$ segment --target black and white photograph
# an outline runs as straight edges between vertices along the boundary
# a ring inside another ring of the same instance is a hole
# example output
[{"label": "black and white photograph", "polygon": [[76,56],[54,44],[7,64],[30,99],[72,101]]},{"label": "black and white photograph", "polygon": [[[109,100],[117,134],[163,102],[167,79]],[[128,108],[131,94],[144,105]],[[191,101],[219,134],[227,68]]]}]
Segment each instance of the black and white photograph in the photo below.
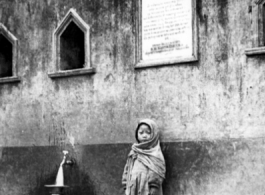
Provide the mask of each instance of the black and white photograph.
[{"label": "black and white photograph", "polygon": [[265,195],[265,0],[0,0],[0,195]]}]

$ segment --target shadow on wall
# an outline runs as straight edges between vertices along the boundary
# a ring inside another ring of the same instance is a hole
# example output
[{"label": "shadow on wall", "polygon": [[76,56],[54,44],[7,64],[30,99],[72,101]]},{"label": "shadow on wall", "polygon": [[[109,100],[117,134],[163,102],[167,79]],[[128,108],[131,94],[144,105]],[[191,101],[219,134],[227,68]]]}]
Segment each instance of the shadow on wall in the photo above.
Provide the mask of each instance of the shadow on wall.
[{"label": "shadow on wall", "polygon": [[[165,143],[161,144],[161,148],[162,148],[166,163],[166,178],[163,184],[163,188],[164,194],[172,194],[176,193],[180,194],[184,194],[187,192],[187,188],[191,188],[190,183],[191,178],[195,179],[198,183],[196,184],[199,185],[202,174],[206,174],[211,167],[211,163],[208,163],[209,157],[206,147],[205,143],[187,142],[182,142],[178,143]],[[207,166],[203,169],[202,166]]]},{"label": "shadow on wall", "polygon": [[217,184],[220,182],[220,178],[225,174],[230,175],[237,167],[241,166],[240,164],[245,163],[238,154],[240,153],[244,155],[249,151],[249,146],[243,141],[237,140],[233,141],[229,140],[218,140],[220,141],[210,142],[205,141],[199,142],[190,142],[168,143],[161,144],[166,163],[166,178],[163,184],[163,188],[164,194],[176,194],[180,195],[189,194],[204,194],[208,192],[207,185],[211,182],[218,181]]},{"label": "shadow on wall", "polygon": [[[264,150],[265,146],[265,138],[257,140],[228,140],[192,142],[180,142],[162,143],[161,146],[166,162],[166,178],[163,184],[164,195],[203,194],[255,194],[253,193],[247,193],[254,190],[257,195],[260,191],[264,191],[264,182],[265,176],[264,172],[265,168],[264,162],[265,156]],[[70,186],[65,191],[65,195],[124,195],[121,183],[121,178],[126,160],[132,144],[125,144],[113,144],[91,145],[80,146],[75,148],[76,154],[81,155],[77,158],[77,163],[73,166],[64,166],[64,184]],[[48,195],[48,189],[43,186],[55,183],[56,178],[62,157],[61,148],[54,146],[52,147],[27,147],[3,148],[0,157],[0,194],[13,195]],[[231,185],[234,181],[235,185]]]},{"label": "shadow on wall", "polygon": [[[95,184],[88,175],[82,172],[76,164],[74,167],[65,166],[64,169],[64,181],[66,185],[71,183],[71,186],[65,190],[64,195],[94,195],[98,194],[96,191]],[[45,185],[50,184],[54,184],[59,167],[56,167],[58,168],[48,175],[45,176],[41,174],[39,178],[38,179],[37,184],[34,188],[29,191],[29,195],[48,195],[49,193],[48,188],[44,187]]]}]

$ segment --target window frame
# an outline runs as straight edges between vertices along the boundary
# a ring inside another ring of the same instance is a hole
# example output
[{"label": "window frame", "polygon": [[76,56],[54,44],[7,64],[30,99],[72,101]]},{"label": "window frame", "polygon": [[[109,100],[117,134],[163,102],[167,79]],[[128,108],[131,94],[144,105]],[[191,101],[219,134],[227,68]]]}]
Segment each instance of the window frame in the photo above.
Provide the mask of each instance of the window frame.
[{"label": "window frame", "polygon": [[245,53],[247,56],[260,55],[265,54],[265,0],[255,0],[251,7],[252,17],[252,48],[249,48],[245,49]]},{"label": "window frame", "polygon": [[5,24],[0,23],[0,34],[2,34],[12,45],[12,76],[4,77],[0,77],[0,84],[7,83],[9,83],[20,82],[20,78],[17,75],[17,63],[18,55],[17,57],[18,51],[18,39],[9,31],[8,30],[4,25]]},{"label": "window frame", "polygon": [[[56,78],[82,75],[91,74],[95,73],[95,69],[91,66],[90,45],[90,28],[88,24],[86,24],[84,20],[79,16],[75,10],[75,9],[71,8],[62,20],[58,26],[55,30],[53,34],[53,60],[54,68],[53,72],[48,73],[49,78]],[[85,38],[84,41],[85,51],[84,56],[85,54],[84,64],[83,68],[74,69],[68,70],[61,70],[60,63],[60,37],[71,22],[74,22],[84,33]]]}]

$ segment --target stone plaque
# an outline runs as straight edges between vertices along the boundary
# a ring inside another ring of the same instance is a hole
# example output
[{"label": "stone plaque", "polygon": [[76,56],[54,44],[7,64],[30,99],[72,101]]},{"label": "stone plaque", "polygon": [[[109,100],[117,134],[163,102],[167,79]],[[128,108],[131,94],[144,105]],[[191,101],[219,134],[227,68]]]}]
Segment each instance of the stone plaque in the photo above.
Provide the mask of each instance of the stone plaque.
[{"label": "stone plaque", "polygon": [[142,67],[159,65],[163,65],[193,61],[197,60],[197,44],[196,27],[195,6],[196,0],[138,0],[137,34],[137,56],[136,54],[137,62],[136,67]]}]

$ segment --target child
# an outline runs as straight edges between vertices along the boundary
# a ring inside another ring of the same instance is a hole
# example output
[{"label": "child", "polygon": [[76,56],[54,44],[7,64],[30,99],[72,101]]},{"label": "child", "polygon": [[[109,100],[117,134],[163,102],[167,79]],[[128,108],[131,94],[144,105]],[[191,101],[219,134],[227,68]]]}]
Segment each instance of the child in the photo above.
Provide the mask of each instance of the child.
[{"label": "child", "polygon": [[158,129],[156,123],[152,120],[148,119],[144,119],[139,122],[135,133],[136,139],[138,143],[133,144],[126,163],[122,179],[122,183],[124,187],[126,195],[163,195],[162,188],[162,183],[165,176],[165,163],[163,155],[160,146]]}]

